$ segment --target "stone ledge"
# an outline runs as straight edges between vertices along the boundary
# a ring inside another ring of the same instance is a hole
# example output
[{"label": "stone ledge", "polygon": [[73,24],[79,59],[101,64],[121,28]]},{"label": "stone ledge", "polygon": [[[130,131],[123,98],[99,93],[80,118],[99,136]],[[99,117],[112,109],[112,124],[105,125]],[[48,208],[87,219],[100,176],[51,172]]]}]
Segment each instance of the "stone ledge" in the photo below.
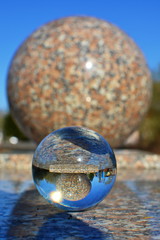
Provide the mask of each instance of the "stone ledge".
[{"label": "stone ledge", "polygon": [[138,150],[130,150],[124,149],[126,150],[115,150],[115,155],[117,160],[117,164],[118,168],[123,168],[130,169],[134,168],[139,169],[159,169],[160,167],[160,155]]},{"label": "stone ledge", "polygon": [[[154,154],[147,152],[136,150],[130,150],[124,149],[122,150],[115,150],[115,154],[117,161],[117,166],[118,168],[129,169],[135,168],[136,169],[160,169],[160,155]],[[27,169],[31,167],[33,153],[1,153],[0,156],[0,168],[6,168],[23,169]]]}]

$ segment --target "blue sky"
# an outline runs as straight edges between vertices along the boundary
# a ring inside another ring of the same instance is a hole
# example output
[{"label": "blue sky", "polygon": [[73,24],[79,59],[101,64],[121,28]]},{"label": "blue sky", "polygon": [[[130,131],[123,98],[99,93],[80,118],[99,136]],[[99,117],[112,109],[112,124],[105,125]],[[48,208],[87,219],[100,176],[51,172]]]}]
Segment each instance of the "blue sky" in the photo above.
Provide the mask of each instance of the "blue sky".
[{"label": "blue sky", "polygon": [[97,17],[108,21],[118,26],[134,39],[134,40],[141,49],[146,58],[147,63],[151,69],[156,68],[160,61],[160,0],[79,0],[57,0],[59,1],[51,0],[30,0],[26,1],[14,0],[15,1],[5,0],[0,3],[0,58],[0,110],[7,111],[8,107],[6,89],[6,81],[8,68],[13,55],[19,46],[32,32],[40,26],[48,22],[61,17],[81,15]]}]

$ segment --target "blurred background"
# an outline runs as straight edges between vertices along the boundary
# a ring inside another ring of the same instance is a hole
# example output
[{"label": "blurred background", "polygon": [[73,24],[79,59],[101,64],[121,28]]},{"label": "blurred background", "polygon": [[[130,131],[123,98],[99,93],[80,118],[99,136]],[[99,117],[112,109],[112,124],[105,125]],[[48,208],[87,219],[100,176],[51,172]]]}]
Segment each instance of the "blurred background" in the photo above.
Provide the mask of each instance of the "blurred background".
[{"label": "blurred background", "polygon": [[160,69],[160,32],[159,28],[160,22],[160,1],[158,0],[135,1],[119,0],[102,0],[96,1],[86,0],[77,1],[67,0],[69,1],[61,0],[57,1],[51,0],[41,1],[35,0],[33,1],[29,0],[24,2],[16,0],[12,1],[8,0],[1,2],[0,13],[1,20],[0,23],[1,36],[0,41],[1,50],[0,59],[0,152],[8,151],[10,149],[15,149],[20,151],[26,149],[26,151],[34,149],[35,145],[26,138],[20,131],[15,124],[10,114],[7,99],[6,86],[7,74],[10,62],[15,52],[20,45],[31,33],[42,25],[48,22],[62,17],[73,16],[93,16],[111,22],[119,27],[124,31],[135,41],[142,51],[145,57],[152,75],[153,83],[153,95],[151,105],[149,111],[138,130],[128,139],[123,147],[130,148],[136,148],[158,153],[160,153]]}]

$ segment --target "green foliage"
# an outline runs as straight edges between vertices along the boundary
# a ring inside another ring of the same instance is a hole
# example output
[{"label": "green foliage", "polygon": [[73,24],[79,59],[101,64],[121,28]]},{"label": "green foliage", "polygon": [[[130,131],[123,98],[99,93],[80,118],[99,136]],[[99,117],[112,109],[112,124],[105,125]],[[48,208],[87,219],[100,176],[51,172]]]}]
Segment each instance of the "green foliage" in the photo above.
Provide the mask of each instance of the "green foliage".
[{"label": "green foliage", "polygon": [[160,81],[160,64],[158,64],[157,69],[156,67],[153,71],[152,69],[152,79],[155,81]]},{"label": "green foliage", "polygon": [[153,85],[153,94],[151,106],[150,112],[151,110],[151,114],[156,114],[154,113],[159,114],[160,114],[160,81],[156,81],[158,82],[154,82]]},{"label": "green foliage", "polygon": [[17,137],[19,139],[24,140],[28,140],[26,136],[24,136],[24,135],[19,129],[13,119],[10,113],[9,113],[6,115],[5,116],[3,120],[3,124],[2,129],[5,139],[6,138],[13,136]]},{"label": "green foliage", "polygon": [[4,118],[0,117],[0,131],[3,127],[3,119]]},{"label": "green foliage", "polygon": [[153,95],[151,105],[148,113],[141,126],[140,131],[141,141],[141,146],[144,148],[151,148],[157,146],[159,149],[160,137],[160,81],[154,81],[153,84]]},{"label": "green foliage", "polygon": [[92,181],[94,177],[94,173],[91,173],[87,174],[87,175],[90,181]]}]

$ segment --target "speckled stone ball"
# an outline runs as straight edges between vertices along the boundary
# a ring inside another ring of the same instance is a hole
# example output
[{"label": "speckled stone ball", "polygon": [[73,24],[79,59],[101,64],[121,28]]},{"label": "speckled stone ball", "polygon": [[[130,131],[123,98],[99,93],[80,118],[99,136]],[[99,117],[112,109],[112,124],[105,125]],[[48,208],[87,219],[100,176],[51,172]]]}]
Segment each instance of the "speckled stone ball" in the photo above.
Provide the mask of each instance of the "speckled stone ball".
[{"label": "speckled stone ball", "polygon": [[56,182],[56,186],[58,191],[62,192],[63,198],[67,200],[76,201],[77,201],[86,197],[90,191],[91,187],[91,184],[86,174],[83,173],[79,174],[70,174],[64,173],[66,174],[61,174],[58,178]]},{"label": "speckled stone ball", "polygon": [[34,32],[20,47],[16,53],[11,63],[8,76],[8,98],[12,114],[20,127],[27,136],[37,142],[39,142],[47,135],[54,130],[67,126],[71,126],[78,125],[88,127],[98,132],[106,138],[110,143],[114,147],[121,145],[132,132],[137,128],[148,108],[151,96],[151,80],[149,71],[142,53],[130,37],[114,25],[105,21],[90,17],[69,17],[57,20],[44,25]]}]

